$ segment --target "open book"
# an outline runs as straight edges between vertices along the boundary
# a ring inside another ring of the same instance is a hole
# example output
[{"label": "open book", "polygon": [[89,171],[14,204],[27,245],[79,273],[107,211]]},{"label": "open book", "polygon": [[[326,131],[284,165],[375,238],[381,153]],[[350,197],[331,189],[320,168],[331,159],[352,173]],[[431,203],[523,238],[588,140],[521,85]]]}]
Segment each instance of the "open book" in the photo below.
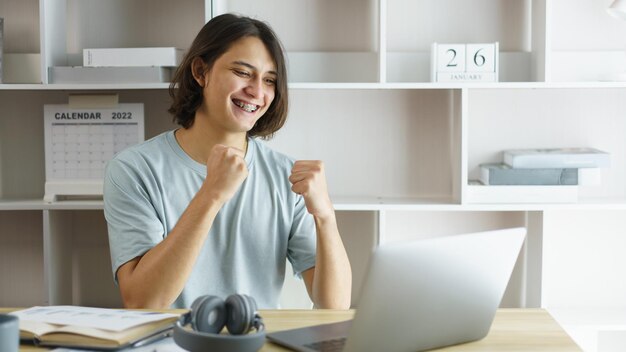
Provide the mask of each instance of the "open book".
[{"label": "open book", "polygon": [[180,314],[161,313],[112,309],[69,306],[49,306],[45,307],[34,307],[24,310],[17,311],[10,313],[19,317],[20,333],[20,340],[43,346],[59,346],[104,349],[117,349],[128,346],[135,345],[161,337],[165,337],[167,332],[179,318]]}]

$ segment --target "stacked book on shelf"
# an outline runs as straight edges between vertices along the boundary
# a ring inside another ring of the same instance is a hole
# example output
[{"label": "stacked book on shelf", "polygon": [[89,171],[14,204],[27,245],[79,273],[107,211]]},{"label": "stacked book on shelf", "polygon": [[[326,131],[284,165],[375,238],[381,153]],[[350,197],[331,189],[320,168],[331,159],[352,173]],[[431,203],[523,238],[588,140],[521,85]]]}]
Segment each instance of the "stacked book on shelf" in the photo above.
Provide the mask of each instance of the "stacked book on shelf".
[{"label": "stacked book on shelf", "polygon": [[480,180],[470,181],[468,198],[473,202],[480,203],[515,203],[578,202],[578,186],[595,186],[601,184],[601,169],[610,167],[610,154],[593,148],[554,148],[550,149],[531,149],[505,150],[503,154],[503,161],[499,163],[486,163],[480,165]]},{"label": "stacked book on shelf", "polygon": [[54,83],[158,83],[169,82],[174,68],[181,63],[184,50],[172,47],[153,47],[151,48],[111,48],[83,49],[83,66],[54,66],[48,68],[49,82]]}]

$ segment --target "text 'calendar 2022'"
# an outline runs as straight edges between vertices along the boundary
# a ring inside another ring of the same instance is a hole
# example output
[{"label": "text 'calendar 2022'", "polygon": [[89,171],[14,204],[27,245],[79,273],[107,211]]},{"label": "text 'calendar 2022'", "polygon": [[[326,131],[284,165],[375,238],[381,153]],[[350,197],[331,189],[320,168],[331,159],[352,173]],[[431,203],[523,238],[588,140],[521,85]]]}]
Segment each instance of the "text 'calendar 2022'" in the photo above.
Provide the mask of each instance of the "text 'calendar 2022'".
[{"label": "text 'calendar 2022'", "polygon": [[104,108],[76,108],[66,104],[44,105],[44,119],[46,180],[44,201],[51,202],[58,200],[62,197],[101,197],[105,165],[117,153],[144,140],[144,106],[140,102],[131,104],[118,104]]}]

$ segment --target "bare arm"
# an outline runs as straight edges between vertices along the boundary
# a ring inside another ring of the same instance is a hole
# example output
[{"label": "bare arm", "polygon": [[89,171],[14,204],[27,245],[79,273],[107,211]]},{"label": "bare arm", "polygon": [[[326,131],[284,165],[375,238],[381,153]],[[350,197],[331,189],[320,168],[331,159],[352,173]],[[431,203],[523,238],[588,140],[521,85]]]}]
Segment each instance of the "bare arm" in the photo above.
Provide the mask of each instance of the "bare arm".
[{"label": "bare arm", "polygon": [[303,195],[308,212],[314,215],[317,239],[316,266],[301,273],[310,296],[317,308],[346,309],[350,308],[352,278],[351,269],[349,261],[338,230],[334,209],[328,195],[323,165],[322,161],[297,161],[294,165],[290,178],[293,192]]},{"label": "bare arm", "polygon": [[207,178],[174,227],[164,240],[140,257],[135,258],[121,266],[117,272],[121,295],[126,308],[168,308],[179,295],[188,279],[217,213],[225,202],[232,197],[247,176],[247,170],[242,151],[217,144],[212,150],[207,165]]}]

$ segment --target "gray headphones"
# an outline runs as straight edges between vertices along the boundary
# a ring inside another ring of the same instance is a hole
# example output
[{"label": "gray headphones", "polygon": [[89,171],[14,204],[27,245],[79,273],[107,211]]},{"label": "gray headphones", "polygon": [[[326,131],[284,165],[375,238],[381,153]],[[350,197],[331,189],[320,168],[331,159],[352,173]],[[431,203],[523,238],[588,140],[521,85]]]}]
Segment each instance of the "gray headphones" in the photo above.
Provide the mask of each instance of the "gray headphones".
[{"label": "gray headphones", "polygon": [[[182,316],[180,320],[175,324],[173,336],[175,343],[179,346],[191,352],[213,351],[222,352],[230,351],[239,352],[258,351],[265,342],[264,324],[261,317],[258,313],[256,303],[251,296],[236,294],[228,297],[225,302],[217,296],[200,296],[193,302],[190,312]],[[225,325],[231,335],[219,333]],[[183,328],[190,323],[194,331]],[[256,329],[256,333],[248,334],[252,329]]]}]

